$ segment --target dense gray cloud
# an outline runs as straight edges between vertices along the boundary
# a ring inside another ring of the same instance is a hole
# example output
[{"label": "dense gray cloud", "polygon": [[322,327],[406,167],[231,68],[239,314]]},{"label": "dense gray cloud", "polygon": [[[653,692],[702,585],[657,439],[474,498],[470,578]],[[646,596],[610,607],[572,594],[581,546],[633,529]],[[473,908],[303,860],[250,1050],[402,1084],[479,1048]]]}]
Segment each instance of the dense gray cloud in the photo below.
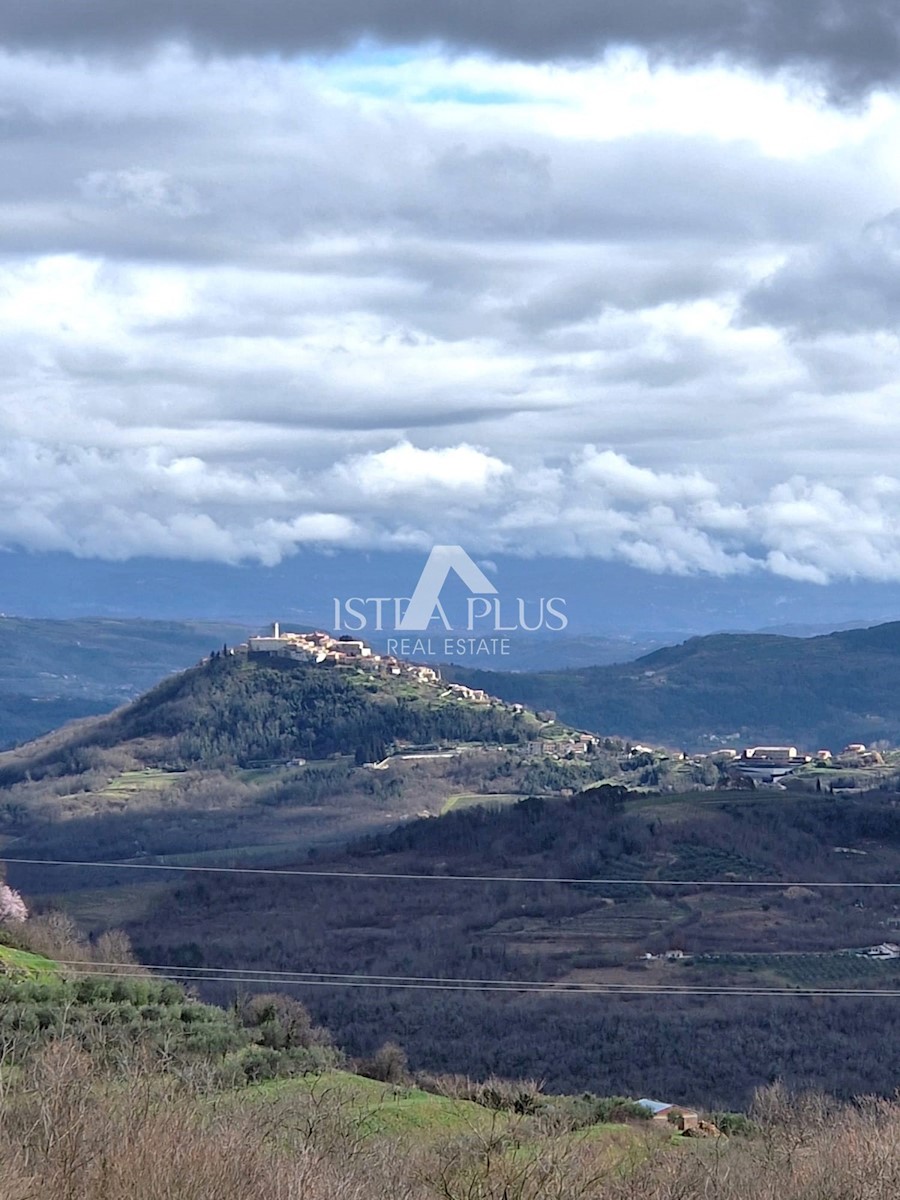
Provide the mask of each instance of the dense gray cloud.
[{"label": "dense gray cloud", "polygon": [[[171,48],[133,60],[0,53],[0,544],[118,559],[138,555],[274,563],[303,546],[405,548],[463,541],[479,552],[613,557],[653,571],[737,574],[758,570],[820,582],[839,576],[900,578],[900,494],[893,453],[900,426],[892,390],[900,355],[890,332],[894,220],[870,221],[896,204],[897,175],[889,145],[900,122],[900,107],[884,97],[867,110],[834,110],[770,81],[715,74],[718,106],[709,105],[709,77],[611,65],[563,71],[425,56],[370,79],[366,66],[202,56]],[[494,86],[518,89],[517,104],[482,104]],[[853,307],[841,298],[844,280],[856,280]]]},{"label": "dense gray cloud", "polygon": [[[646,259],[655,242],[670,247],[698,242],[766,243],[837,235],[863,189],[854,167],[833,158],[801,165],[767,156],[748,144],[720,145],[710,137],[642,135],[612,140],[559,140],[532,131],[507,141],[488,131],[431,130],[409,114],[392,121],[327,105],[298,83],[284,90],[281,112],[265,116],[201,110],[185,123],[182,104],[190,101],[191,63],[182,60],[167,70],[158,64],[135,76],[149,90],[174,86],[168,106],[155,99],[131,113],[97,117],[95,96],[72,97],[63,122],[52,111],[35,131],[32,114],[7,114],[0,158],[0,251],[78,252],[174,261],[257,261],[261,266],[383,272],[376,237],[389,236],[392,273],[451,274],[458,279],[466,267],[456,251],[441,253],[441,241],[556,240],[610,245],[642,239]],[[353,234],[364,228],[367,243],[336,262],[311,243],[317,237]],[[875,175],[865,183],[867,206],[887,198],[894,181]],[[14,76],[5,87],[0,77],[0,101],[15,105]],[[66,80],[49,71],[46,83],[58,86]]]},{"label": "dense gray cloud", "polygon": [[73,5],[64,0],[33,0],[26,4],[4,0],[3,37],[8,45],[65,49],[132,49],[175,37],[186,39],[200,47],[237,54],[271,51],[282,53],[343,48],[364,36],[406,45],[430,41],[530,60],[590,56],[616,45],[630,45],[686,63],[721,56],[766,68],[799,67],[821,73],[838,92],[852,93],[896,80],[900,71],[900,13],[892,0],[670,0],[560,0],[552,5],[540,0],[444,0],[440,3],[405,0],[261,0],[249,5],[239,0],[160,0],[145,4],[127,4],[120,0],[96,0],[90,5]]}]

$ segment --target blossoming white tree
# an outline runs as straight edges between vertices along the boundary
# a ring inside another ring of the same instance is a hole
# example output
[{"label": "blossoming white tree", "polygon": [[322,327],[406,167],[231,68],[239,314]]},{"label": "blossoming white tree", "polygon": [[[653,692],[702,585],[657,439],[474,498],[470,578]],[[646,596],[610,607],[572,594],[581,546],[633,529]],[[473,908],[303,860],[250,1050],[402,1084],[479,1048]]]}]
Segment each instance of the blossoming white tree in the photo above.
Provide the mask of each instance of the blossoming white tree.
[{"label": "blossoming white tree", "polygon": [[5,884],[0,882],[0,923],[15,924],[24,922],[28,916],[27,906],[19,893]]}]

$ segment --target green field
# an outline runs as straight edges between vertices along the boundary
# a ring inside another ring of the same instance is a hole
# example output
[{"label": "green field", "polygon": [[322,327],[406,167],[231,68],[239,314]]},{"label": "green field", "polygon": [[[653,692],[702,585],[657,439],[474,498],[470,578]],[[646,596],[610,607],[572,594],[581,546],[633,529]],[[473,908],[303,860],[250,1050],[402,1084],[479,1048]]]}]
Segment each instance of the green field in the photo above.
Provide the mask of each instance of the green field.
[{"label": "green field", "polygon": [[[340,1113],[364,1137],[412,1138],[417,1143],[472,1136],[511,1135],[505,1153],[526,1154],[534,1152],[534,1145],[518,1144],[514,1129],[521,1118],[512,1112],[491,1109],[473,1101],[435,1094],[414,1086],[385,1084],[341,1069],[300,1078],[271,1081],[242,1088],[233,1094],[233,1099],[243,1104],[247,1102],[289,1103],[295,1099],[312,1100],[322,1113]],[[634,1146],[637,1135],[657,1132],[651,1125],[597,1122],[566,1136],[574,1141],[609,1141],[610,1146]],[[680,1139],[665,1130],[666,1139],[674,1142]],[[547,1097],[547,1103],[552,1108],[554,1097]]]},{"label": "green field", "polygon": [[125,797],[145,791],[158,791],[170,787],[174,781],[183,776],[182,772],[167,771],[159,768],[146,767],[142,769],[125,771],[109,782],[99,794],[116,797]]},{"label": "green field", "polygon": [[428,1134],[435,1135],[473,1132],[486,1129],[495,1118],[491,1111],[471,1101],[437,1095],[412,1086],[396,1086],[337,1070],[313,1076],[271,1081],[240,1089],[235,1096],[241,1100],[288,1100],[293,1097],[312,1097],[325,1109],[338,1110],[351,1119],[363,1133],[373,1135]]},{"label": "green field", "polygon": [[525,798],[524,794],[512,793],[461,793],[449,796],[440,810],[442,815],[454,810],[480,806],[495,808],[516,803]]},{"label": "green field", "polygon": [[40,975],[58,971],[57,963],[42,956],[0,945],[0,973],[23,973],[29,975]]}]

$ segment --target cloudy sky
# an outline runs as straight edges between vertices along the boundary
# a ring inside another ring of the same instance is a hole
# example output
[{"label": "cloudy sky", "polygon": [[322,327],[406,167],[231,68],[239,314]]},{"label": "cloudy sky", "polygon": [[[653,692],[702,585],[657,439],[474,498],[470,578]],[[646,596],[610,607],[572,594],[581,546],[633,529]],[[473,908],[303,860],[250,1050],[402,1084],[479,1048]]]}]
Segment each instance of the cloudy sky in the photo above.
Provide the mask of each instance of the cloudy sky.
[{"label": "cloudy sky", "polygon": [[4,0],[0,60],[0,545],[107,559],[137,556],[274,565],[303,549],[412,550],[458,541],[475,553],[613,560],[659,573],[775,576],[796,581],[900,580],[900,14],[877,0],[792,1],[456,0],[427,5],[420,0],[195,0],[139,5]]}]

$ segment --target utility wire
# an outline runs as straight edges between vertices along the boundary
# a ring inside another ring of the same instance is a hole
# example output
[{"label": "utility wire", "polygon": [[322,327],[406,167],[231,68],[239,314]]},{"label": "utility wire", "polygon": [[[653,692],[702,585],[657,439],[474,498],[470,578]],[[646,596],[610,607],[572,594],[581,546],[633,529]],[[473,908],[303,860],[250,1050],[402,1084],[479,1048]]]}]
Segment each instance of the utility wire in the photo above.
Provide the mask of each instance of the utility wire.
[{"label": "utility wire", "polygon": [[[390,977],[330,977],[277,980],[281,986],[373,988],[404,990],[535,993],[556,995],[563,994],[607,996],[630,995],[702,996],[787,997],[900,998],[900,989],[776,988],[755,988],[723,985],[718,988],[701,988],[690,985],[681,987],[660,985],[572,984],[536,983],[505,981],[418,982],[411,978],[409,982],[391,981]],[[274,983],[272,976],[260,977],[217,975],[186,975],[173,970],[164,978],[177,982],[233,983],[237,985]],[[89,964],[81,964],[80,968],[71,972],[75,978],[134,979],[161,978],[147,975],[139,968],[102,972],[85,969]]]},{"label": "utility wire", "polygon": [[610,886],[636,886],[751,888],[783,889],[789,887],[825,888],[900,889],[900,881],[885,882],[835,881],[789,881],[617,878],[544,877],[454,874],[441,875],[403,872],[345,871],[306,869],[184,865],[148,863],[45,859],[41,858],[1,858],[2,863],[42,866],[94,868],[99,869],[203,873],[284,877],[302,877],[352,880],[356,879],[472,883],[501,883]]},{"label": "utility wire", "polygon": [[[84,973],[114,976],[128,970],[158,972],[169,978],[198,979],[205,981],[249,982],[245,976],[254,975],[253,983],[268,982],[273,984],[318,982],[322,984],[362,981],[378,986],[435,984],[445,988],[454,985],[514,990],[538,988],[554,991],[597,991],[613,993],[662,993],[719,994],[723,991],[739,990],[743,994],[797,994],[797,989],[789,987],[739,985],[663,984],[546,981],[534,980],[501,980],[467,977],[389,975],[360,973],[341,973],[324,970],[312,971],[286,971],[261,968],[243,968],[189,967],[167,964],[123,964],[54,959],[59,965],[77,968]],[[821,994],[861,994],[865,989],[805,989]],[[875,994],[893,994],[883,989],[867,989]],[[106,969],[93,972],[93,967]]]}]

